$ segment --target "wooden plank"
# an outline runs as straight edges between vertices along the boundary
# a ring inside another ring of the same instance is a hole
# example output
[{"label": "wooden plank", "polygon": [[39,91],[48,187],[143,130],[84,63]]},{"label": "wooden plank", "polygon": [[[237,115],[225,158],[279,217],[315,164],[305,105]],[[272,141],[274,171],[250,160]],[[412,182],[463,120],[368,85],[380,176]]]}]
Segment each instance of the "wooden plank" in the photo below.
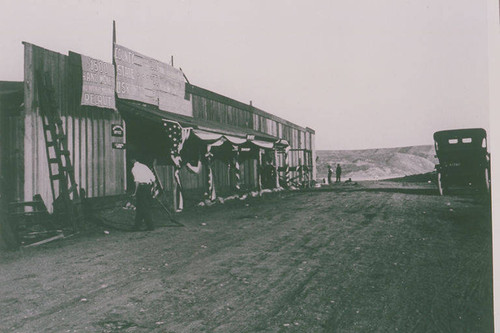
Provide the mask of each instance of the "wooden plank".
[{"label": "wooden plank", "polygon": [[[106,138],[104,132],[104,126],[106,122],[105,119],[105,115],[101,112],[99,112],[97,120],[98,124],[98,139],[99,161],[99,181],[98,179],[99,185],[99,196],[105,196],[106,178],[105,171],[106,163],[105,152]],[[98,111],[103,111],[102,109]]]},{"label": "wooden plank", "polygon": [[111,131],[112,115],[111,111],[106,110],[105,119],[103,122],[103,137],[104,139],[103,144],[104,170],[103,176],[105,180],[104,189],[104,195],[110,195],[113,191],[113,184],[114,160],[114,156],[111,150]]},{"label": "wooden plank", "polygon": [[90,112],[89,108],[86,108],[87,113],[86,124],[86,165],[87,191],[88,197],[94,197],[94,192],[93,169],[94,171],[93,163],[94,159],[93,152],[93,145],[92,116]]},{"label": "wooden plank", "polygon": [[112,143],[114,139],[111,135],[111,125],[118,123],[117,119],[115,112],[111,111],[109,113],[109,120],[105,126],[105,132],[107,132],[107,137],[105,149],[105,158],[108,163],[106,167],[106,176],[107,182],[105,190],[106,195],[110,195],[117,194],[117,187],[118,183],[116,178],[117,174],[117,161],[118,157],[117,153],[117,149],[112,149]]},{"label": "wooden plank", "polygon": [[87,154],[87,140],[86,131],[87,133],[86,126],[87,128],[86,122],[87,116],[85,108],[81,107],[79,111],[80,115],[80,144],[79,142],[80,148],[80,169],[81,167],[80,176],[80,188],[84,188],[88,195],[87,174],[87,162],[86,158]]},{"label": "wooden plank", "polygon": [[48,243],[58,239],[62,239],[65,238],[63,234],[61,232],[61,234],[45,239],[41,241],[24,246],[23,246],[24,248],[33,247]]},{"label": "wooden plank", "polygon": [[74,116],[71,116],[73,125],[73,129],[72,152],[72,156],[71,154],[73,164],[75,181],[78,185],[78,186],[80,190],[80,186],[79,177],[81,168],[80,167],[79,145],[80,141],[79,124],[79,118]]},{"label": "wooden plank", "polygon": [[[124,150],[119,153],[119,158],[118,163],[122,165],[122,166],[123,167],[116,169],[120,171],[118,174],[120,192],[118,193],[125,193],[127,176],[127,164],[126,166],[127,158],[127,150]],[[119,117],[120,119],[124,130],[123,139],[124,137],[124,142],[126,142],[127,134],[128,128],[127,130],[126,124],[121,117],[120,115]]]},{"label": "wooden plank", "polygon": [[94,197],[97,197],[101,195],[100,191],[99,176],[100,169],[99,143],[99,130],[98,126],[99,126],[95,111],[94,109],[91,109],[92,117],[92,135],[93,165],[92,163],[93,171],[92,186],[94,190]]}]

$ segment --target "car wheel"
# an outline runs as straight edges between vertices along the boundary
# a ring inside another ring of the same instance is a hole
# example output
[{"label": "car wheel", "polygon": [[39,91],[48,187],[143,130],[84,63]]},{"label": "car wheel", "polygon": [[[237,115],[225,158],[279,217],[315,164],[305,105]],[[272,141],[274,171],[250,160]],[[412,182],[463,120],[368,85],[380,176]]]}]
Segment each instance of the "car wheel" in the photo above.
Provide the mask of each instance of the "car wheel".
[{"label": "car wheel", "polygon": [[442,173],[440,171],[437,176],[437,180],[439,193],[441,196],[445,194],[444,186],[442,177]]}]

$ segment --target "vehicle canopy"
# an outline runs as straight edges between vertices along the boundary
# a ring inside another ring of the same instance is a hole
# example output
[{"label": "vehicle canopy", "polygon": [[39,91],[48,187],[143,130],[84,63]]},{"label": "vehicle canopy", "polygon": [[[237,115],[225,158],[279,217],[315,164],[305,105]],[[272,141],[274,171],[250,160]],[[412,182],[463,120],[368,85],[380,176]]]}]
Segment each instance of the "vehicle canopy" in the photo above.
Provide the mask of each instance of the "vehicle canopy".
[{"label": "vehicle canopy", "polygon": [[486,154],[487,147],[486,142],[486,131],[481,128],[474,128],[470,129],[462,129],[438,131],[434,133],[435,148],[438,158],[443,157],[449,153],[456,154],[460,152],[469,153],[474,151],[482,154]]}]

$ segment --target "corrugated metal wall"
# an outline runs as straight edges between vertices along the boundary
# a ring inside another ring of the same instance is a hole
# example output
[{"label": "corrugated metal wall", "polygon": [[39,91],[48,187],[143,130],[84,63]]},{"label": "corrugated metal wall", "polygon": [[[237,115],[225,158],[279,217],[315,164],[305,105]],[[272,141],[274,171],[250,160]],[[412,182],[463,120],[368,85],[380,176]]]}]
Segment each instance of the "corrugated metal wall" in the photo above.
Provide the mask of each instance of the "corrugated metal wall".
[{"label": "corrugated metal wall", "polygon": [[39,108],[37,104],[37,86],[34,73],[39,70],[50,74],[56,93],[56,98],[66,134],[68,138],[68,144],[75,171],[75,179],[79,186],[86,190],[88,197],[93,197],[123,194],[125,189],[125,151],[112,149],[112,141],[111,132],[111,124],[124,124],[120,114],[116,111],[91,107],[80,107],[81,81],[81,63],[77,55],[69,57],[30,44],[25,42],[25,87],[24,104],[25,108],[24,121],[25,130],[24,135],[24,187],[23,200],[31,200],[34,194],[40,194],[49,208],[52,203],[52,196],[50,184],[44,137]]}]

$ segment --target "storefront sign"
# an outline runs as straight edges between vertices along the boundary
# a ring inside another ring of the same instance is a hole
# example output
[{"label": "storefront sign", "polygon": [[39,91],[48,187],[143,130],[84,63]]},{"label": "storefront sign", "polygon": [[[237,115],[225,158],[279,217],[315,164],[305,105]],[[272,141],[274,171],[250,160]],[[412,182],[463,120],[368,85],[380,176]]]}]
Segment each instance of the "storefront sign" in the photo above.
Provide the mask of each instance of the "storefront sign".
[{"label": "storefront sign", "polygon": [[123,131],[123,126],[118,124],[113,124],[112,127],[112,136],[117,137],[123,137],[124,129]]},{"label": "storefront sign", "polygon": [[114,56],[116,67],[116,93],[119,98],[134,100],[158,106],[160,110],[192,116],[192,108],[191,101],[184,98],[185,94],[185,84],[184,77],[181,71],[167,64],[146,56],[122,46],[114,44]]},{"label": "storefront sign", "polygon": [[114,85],[115,77],[113,65],[81,54],[82,68],[82,92],[81,105],[93,106],[103,108],[116,109],[114,90]]},{"label": "storefront sign", "polygon": [[114,149],[118,149],[122,150],[126,148],[126,144],[125,143],[117,142],[113,142],[112,144],[112,148]]}]

